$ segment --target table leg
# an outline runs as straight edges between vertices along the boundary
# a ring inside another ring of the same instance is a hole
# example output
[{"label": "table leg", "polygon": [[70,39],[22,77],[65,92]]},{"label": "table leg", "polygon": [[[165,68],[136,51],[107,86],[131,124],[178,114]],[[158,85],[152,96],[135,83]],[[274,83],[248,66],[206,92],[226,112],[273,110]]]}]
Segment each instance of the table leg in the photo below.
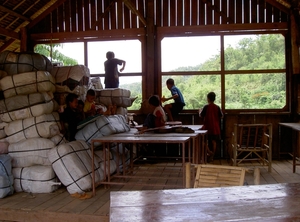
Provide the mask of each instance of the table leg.
[{"label": "table leg", "polygon": [[93,141],[91,145],[92,157],[92,191],[94,197],[96,195],[95,186],[95,174],[94,159],[94,144]]},{"label": "table leg", "polygon": [[182,148],[182,169],[183,171],[182,170],[183,178],[183,189],[185,186],[185,143],[183,143],[181,144]]}]

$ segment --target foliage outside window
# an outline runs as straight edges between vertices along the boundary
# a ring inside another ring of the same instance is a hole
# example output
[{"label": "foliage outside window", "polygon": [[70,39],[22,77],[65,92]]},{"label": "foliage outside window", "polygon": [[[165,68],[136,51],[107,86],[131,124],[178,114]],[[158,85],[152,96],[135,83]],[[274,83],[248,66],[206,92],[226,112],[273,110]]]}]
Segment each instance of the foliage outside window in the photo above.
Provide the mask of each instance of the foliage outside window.
[{"label": "foliage outside window", "polygon": [[[176,55],[187,55],[187,65],[162,73],[162,95],[170,95],[165,84],[167,78],[174,78],[176,86],[182,91],[186,101],[186,105],[185,109],[197,109],[202,107],[207,103],[206,96],[208,92],[213,91],[217,94],[216,104],[221,105],[223,100],[225,105],[224,109],[239,109],[244,110],[257,109],[282,109],[286,104],[286,94],[285,51],[284,37],[280,34],[264,34],[266,35],[228,36],[224,35],[224,68],[222,71],[221,62],[222,58],[219,50],[217,53],[213,54],[206,50],[202,50],[202,54],[206,55],[207,59],[200,63],[193,65],[189,64],[189,58],[194,56],[193,52],[200,49],[195,47],[196,43],[190,44],[185,44],[184,54],[179,50]],[[170,41],[177,46],[183,39],[186,43],[190,41],[190,37],[183,37],[176,42],[176,38],[164,38],[162,41],[162,69],[167,66],[168,62],[173,60],[166,60],[166,42]],[[200,45],[204,44],[214,52],[220,45],[222,36],[214,37],[208,38],[197,37]],[[224,75],[224,90],[221,86],[221,75]],[[226,98],[220,97],[223,90]],[[202,59],[199,55],[199,61]]]}]

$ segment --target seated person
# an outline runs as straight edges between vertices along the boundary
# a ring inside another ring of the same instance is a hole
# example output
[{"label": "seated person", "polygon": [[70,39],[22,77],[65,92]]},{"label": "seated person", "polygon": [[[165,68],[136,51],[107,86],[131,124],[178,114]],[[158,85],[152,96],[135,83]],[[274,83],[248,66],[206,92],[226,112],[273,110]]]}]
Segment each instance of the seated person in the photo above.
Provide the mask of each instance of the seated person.
[{"label": "seated person", "polygon": [[86,118],[91,116],[95,116],[97,114],[102,114],[103,112],[103,107],[100,105],[96,105],[95,102],[95,97],[96,95],[94,90],[92,89],[87,90],[86,99],[84,103],[84,107],[83,110]]},{"label": "seated person", "polygon": [[97,115],[96,114],[95,100],[94,102],[95,98],[95,91],[93,89],[89,89],[87,92],[86,97],[86,101],[85,99],[83,111],[84,111],[86,117]]},{"label": "seated person", "polygon": [[69,93],[66,98],[66,107],[62,113],[60,113],[60,118],[62,129],[62,133],[67,137],[65,138],[69,141],[74,141],[75,139],[75,135],[77,131],[77,124],[81,121],[83,120],[83,116],[81,112],[78,109],[78,97],[77,95],[73,93]]},{"label": "seated person", "polygon": [[160,100],[158,96],[156,95],[154,95],[149,98],[148,102],[151,108],[152,111],[153,109],[153,112],[148,114],[145,121],[143,125],[143,129],[150,128],[154,128],[162,126],[164,126],[166,122],[167,118],[165,113],[161,105],[160,104]]},{"label": "seated person", "polygon": [[176,116],[182,111],[185,104],[183,96],[181,92],[175,85],[175,83],[173,79],[169,78],[166,82],[167,87],[170,91],[171,93],[171,97],[166,98],[164,97],[161,98],[162,103],[163,102],[174,99],[173,100],[175,101],[173,103],[167,104],[164,107],[164,109],[168,115],[169,122],[170,121],[174,121],[174,116]]}]

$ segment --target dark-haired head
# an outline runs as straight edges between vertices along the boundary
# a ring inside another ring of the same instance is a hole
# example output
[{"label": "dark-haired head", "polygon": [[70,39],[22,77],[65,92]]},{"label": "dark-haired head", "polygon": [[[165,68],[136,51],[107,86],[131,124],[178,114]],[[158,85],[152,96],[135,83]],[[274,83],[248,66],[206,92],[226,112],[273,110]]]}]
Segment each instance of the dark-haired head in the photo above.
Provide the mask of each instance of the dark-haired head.
[{"label": "dark-haired head", "polygon": [[214,102],[216,97],[216,94],[214,92],[210,92],[207,94],[207,98],[212,102]]},{"label": "dark-haired head", "polygon": [[174,84],[174,79],[170,78],[166,81],[167,86],[168,85],[172,85],[172,87],[175,83]]},{"label": "dark-haired head", "polygon": [[94,96],[95,96],[95,91],[92,89],[90,89],[87,91],[87,95]]},{"label": "dark-haired head", "polygon": [[106,58],[109,59],[110,59],[114,58],[115,54],[114,56],[114,52],[110,51],[109,50],[106,54]]},{"label": "dark-haired head", "polygon": [[69,103],[73,102],[75,98],[76,100],[78,97],[78,95],[73,93],[69,93],[66,97],[66,104],[69,105]]},{"label": "dark-haired head", "polygon": [[148,101],[149,103],[150,104],[156,107],[159,106],[160,102],[160,100],[158,96],[156,95],[154,95],[150,97]]}]

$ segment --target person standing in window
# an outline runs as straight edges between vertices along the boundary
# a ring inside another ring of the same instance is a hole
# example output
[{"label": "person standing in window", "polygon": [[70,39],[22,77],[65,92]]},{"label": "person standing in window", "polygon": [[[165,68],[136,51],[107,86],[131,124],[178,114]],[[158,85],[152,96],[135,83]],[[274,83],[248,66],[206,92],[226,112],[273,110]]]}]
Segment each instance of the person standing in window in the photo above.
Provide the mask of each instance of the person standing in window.
[{"label": "person standing in window", "polygon": [[207,152],[208,158],[208,162],[212,162],[213,160],[214,155],[216,151],[217,144],[221,139],[221,135],[220,124],[222,117],[223,119],[223,114],[219,106],[214,103],[216,96],[215,92],[211,92],[207,94],[207,100],[208,104],[207,104],[203,107],[204,108],[199,110],[199,117],[204,118],[203,123],[203,127],[200,129],[207,130],[208,142],[208,148]]},{"label": "person standing in window", "polygon": [[162,103],[163,102],[173,99],[174,101],[174,103],[167,104],[163,107],[168,116],[168,120],[170,121],[174,121],[174,116],[178,115],[178,113],[182,111],[185,104],[183,96],[181,92],[175,85],[174,79],[170,78],[166,81],[167,88],[171,91],[171,97],[166,98],[164,97],[161,98]]},{"label": "person standing in window", "polygon": [[104,79],[105,88],[118,88],[119,86],[119,76],[118,65],[122,65],[120,72],[121,72],[124,70],[126,63],[124,60],[122,60],[115,58],[114,52],[110,51],[109,50],[106,54],[106,58],[108,59],[104,62],[105,74],[105,81]]}]

